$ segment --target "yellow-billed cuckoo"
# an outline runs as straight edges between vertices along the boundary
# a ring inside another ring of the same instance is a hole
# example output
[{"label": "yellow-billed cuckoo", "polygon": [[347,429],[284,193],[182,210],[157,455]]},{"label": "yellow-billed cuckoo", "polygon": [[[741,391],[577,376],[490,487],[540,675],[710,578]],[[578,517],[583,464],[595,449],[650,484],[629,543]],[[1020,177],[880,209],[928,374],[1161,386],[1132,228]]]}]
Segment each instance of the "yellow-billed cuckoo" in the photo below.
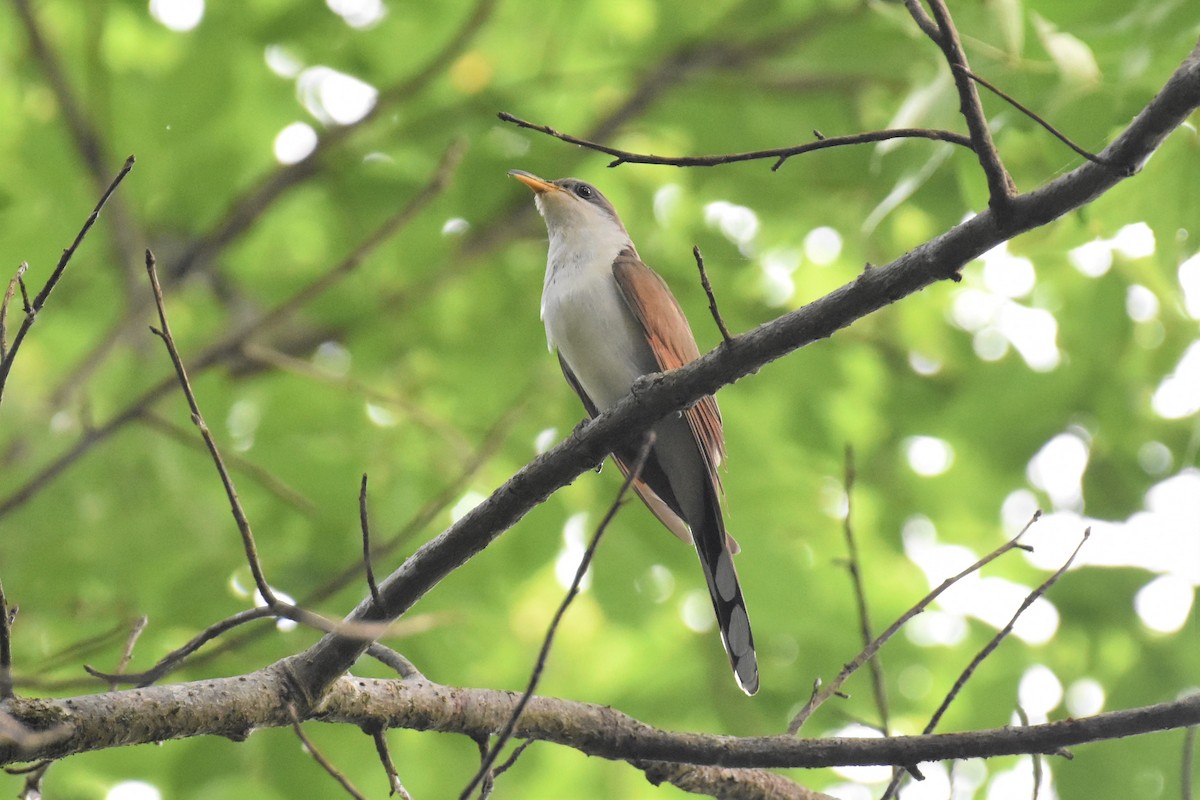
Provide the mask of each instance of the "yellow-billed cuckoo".
[{"label": "yellow-billed cuckoo", "polygon": [[[699,357],[698,347],[683,312],[663,279],[642,262],[613,206],[595,187],[573,178],[547,181],[523,171],[513,170],[508,173],[532,189],[549,233],[549,250],[541,305],[549,346],[556,351],[564,375],[592,418],[620,401],[640,376],[677,368]],[[656,517],[681,540],[694,543],[701,562],[723,640],[739,686],[751,696],[760,687],[752,633],[732,557],[738,547],[726,533],[720,504],[721,484],[717,471],[725,452],[720,413],[713,397],[706,396],[690,409],[668,416],[654,425],[655,442],[634,488]],[[636,458],[636,449],[628,447],[612,454],[626,474]]]}]

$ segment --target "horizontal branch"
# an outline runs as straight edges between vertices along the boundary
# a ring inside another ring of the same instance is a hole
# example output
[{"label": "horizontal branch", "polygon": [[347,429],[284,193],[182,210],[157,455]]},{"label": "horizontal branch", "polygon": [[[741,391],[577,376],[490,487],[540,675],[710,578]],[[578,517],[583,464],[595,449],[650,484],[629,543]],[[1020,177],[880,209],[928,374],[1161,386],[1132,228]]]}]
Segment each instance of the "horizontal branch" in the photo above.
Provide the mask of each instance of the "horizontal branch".
[{"label": "horizontal branch", "polygon": [[[941,760],[1050,752],[1087,743],[1200,724],[1200,693],[1173,702],[1026,727],[1005,727],[971,732],[880,738],[848,738],[738,737],[661,731],[609,707],[550,698],[532,698],[513,732],[517,738],[542,740],[571,747],[589,755],[619,760],[659,761],[739,768],[812,768],[853,765],[908,765]],[[52,700],[16,698],[0,702],[0,711],[30,729],[31,747],[21,749],[6,737],[0,737],[0,764],[54,758],[103,749],[205,735],[243,740],[253,729],[293,725],[287,706],[288,678],[277,665],[250,675]],[[343,677],[334,683],[318,707],[301,718],[371,728],[378,726],[463,734],[479,739],[493,735],[507,723],[520,697],[515,693],[484,689],[453,688],[420,680],[387,680]]]},{"label": "horizontal branch", "polygon": [[670,157],[631,152],[560,132],[551,127],[526,121],[506,112],[499,112],[498,117],[519,127],[537,131],[569,143],[614,156],[608,166],[613,167],[629,163],[682,167],[709,167],[746,161],[775,159],[772,171],[778,170],[787,159],[809,152],[836,147],[872,143],[903,138],[917,138],[948,142],[973,150],[971,139],[964,135],[945,130],[917,128],[889,129],[827,138],[815,131],[816,141],[785,147],[719,155]]},{"label": "horizontal branch", "polygon": [[[381,604],[366,598],[349,616],[354,621],[382,621],[400,616],[443,578],[481,550],[551,494],[603,460],[610,451],[635,438],[667,414],[680,410],[807,344],[828,337],[857,320],[940,280],[955,278],[965,264],[1000,243],[1053,220],[1092,201],[1137,170],[1172,132],[1200,105],[1200,49],[1196,48],[1125,131],[1100,155],[1118,170],[1088,162],[1037,190],[1013,198],[1002,218],[988,209],[909,252],[885,267],[865,269],[855,280],[804,307],[741,335],[683,368],[639,382],[631,395],[530,463],[463,518],[420,549],[380,585]],[[330,634],[289,662],[301,690],[312,702],[360,657],[368,643]]]}]

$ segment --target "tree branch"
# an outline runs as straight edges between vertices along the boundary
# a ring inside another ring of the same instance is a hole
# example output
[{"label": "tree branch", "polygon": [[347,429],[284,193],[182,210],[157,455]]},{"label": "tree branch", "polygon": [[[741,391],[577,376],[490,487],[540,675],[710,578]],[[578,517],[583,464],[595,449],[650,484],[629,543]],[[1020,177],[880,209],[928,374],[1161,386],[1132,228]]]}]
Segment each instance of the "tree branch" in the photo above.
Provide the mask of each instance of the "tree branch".
[{"label": "tree branch", "polygon": [[[660,731],[609,707],[549,698],[532,698],[516,727],[514,736],[562,744],[592,756],[631,761],[660,761],[735,768],[812,768],[845,765],[899,764],[1044,752],[1095,742],[1200,724],[1199,692],[1167,703],[1017,728],[1007,726],[981,731],[872,739],[844,738],[741,737]],[[32,732],[25,744],[0,736],[0,764],[65,756],[115,747],[210,735],[243,740],[253,729],[292,726],[287,707],[288,680],[279,664],[247,675],[60,699],[11,698],[0,702],[0,719],[6,715]],[[378,726],[456,733],[484,739],[498,731],[511,715],[519,697],[513,692],[449,687],[424,680],[391,680],[344,677],[335,682],[316,710],[297,709],[301,719],[369,727]],[[54,728],[54,737],[37,734]]]},{"label": "tree branch", "polygon": [[[1097,197],[1124,179],[1125,169],[1113,170],[1088,162],[1037,190],[1015,197],[1006,215],[987,210],[909,252],[888,265],[863,272],[855,280],[804,307],[742,335],[688,365],[658,378],[575,432],[569,439],[531,462],[462,519],[421,548],[379,586],[383,604],[365,600],[350,615],[349,620],[383,620],[401,615],[440,580],[481,550],[543,500],[667,414],[683,408],[807,344],[829,336],[857,320],[931,284],[957,275],[962,266],[1001,242],[1053,220]],[[1172,75],[1160,92],[1101,155],[1108,160],[1134,171],[1200,104],[1200,46]],[[328,636],[294,659],[296,675],[314,697],[353,664],[363,651],[364,643]]]}]

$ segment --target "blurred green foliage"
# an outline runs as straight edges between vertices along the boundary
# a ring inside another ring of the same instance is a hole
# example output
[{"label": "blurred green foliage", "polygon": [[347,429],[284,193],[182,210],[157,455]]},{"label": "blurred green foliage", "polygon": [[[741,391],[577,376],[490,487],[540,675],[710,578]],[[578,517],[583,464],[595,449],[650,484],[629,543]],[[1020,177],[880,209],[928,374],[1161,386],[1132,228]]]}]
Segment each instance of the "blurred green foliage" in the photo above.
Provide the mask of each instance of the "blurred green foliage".
[{"label": "blurred green foliage", "polygon": [[[982,175],[969,151],[925,140],[825,151],[790,160],[774,173],[764,161],[704,170],[627,166],[607,171],[607,158],[498,122],[500,110],[620,147],[662,154],[705,154],[775,147],[896,124],[962,129],[945,64],[897,3],[637,0],[553,4],[390,3],[374,23],[357,29],[321,2],[209,3],[193,30],[171,31],[139,0],[33,2],[33,16],[100,143],[99,168],[90,167],[13,1],[0,9],[0,231],[6,275],[25,259],[36,291],[127,153],[139,162],[75,260],[19,354],[0,409],[0,578],[19,614],[13,651],[21,692],[59,694],[99,691],[80,666],[114,667],[131,620],[149,615],[130,669],[140,670],[211,622],[247,606],[248,573],[221,487],[175,391],[93,446],[24,502],[8,502],[54,460],[171,372],[151,323],[141,249],[153,247],[165,278],[172,324],[185,357],[277,306],[329,271],[416,194],[454,141],[468,148],[448,190],[356,268],[238,353],[192,375],[201,406],[223,449],[246,463],[235,473],[272,585],[302,601],[358,558],[358,479],[370,474],[372,527],[380,547],[450,485],[452,499],[376,564],[383,573],[450,522],[452,505],[492,490],[535,454],[538,435],[557,442],[582,416],[545,345],[538,313],[545,235],[525,189],[504,177],[509,167],[596,181],[620,210],[644,258],[668,278],[706,348],[718,343],[689,253],[699,243],[728,325],[741,332],[853,279],[865,263],[884,264],[986,204]],[[1005,301],[991,283],[1015,265],[967,265],[962,285],[935,285],[724,390],[730,526],[745,549],[738,562],[760,645],[763,692],[748,700],[733,686],[715,631],[689,631],[680,610],[703,586],[695,558],[636,505],[622,511],[599,551],[588,591],[572,606],[545,673],[542,693],[612,706],[665,729],[763,735],[782,731],[818,676],[828,681],[860,648],[841,525],[844,448],[853,447],[857,469],[852,514],[874,627],[881,629],[931,588],[901,537],[917,529],[982,556],[1015,532],[1012,519],[1034,504],[1121,523],[1145,507],[1147,490],[1171,476],[1195,476],[1200,431],[1195,413],[1171,420],[1155,412],[1151,397],[1198,336],[1177,272],[1196,251],[1200,141],[1188,126],[1176,132],[1143,172],[1094,203],[1009,244],[1037,276],[1029,291]],[[1001,2],[952,4],[973,68],[1097,151],[1137,113],[1195,44],[1199,25],[1187,0]],[[437,682],[462,686],[521,688],[562,589],[555,576],[567,518],[585,512],[588,533],[618,489],[616,470],[579,477],[416,606],[411,636],[391,642]],[[1174,633],[1152,633],[1134,612],[1133,597],[1156,576],[1145,568],[1079,566],[1051,590],[1057,632],[1039,645],[1011,638],[978,670],[939,730],[1011,724],[1023,674],[1045,664],[1066,688],[1088,678],[1103,688],[1105,710],[1166,701],[1197,683],[1197,614]],[[96,798],[121,779],[148,780],[170,798],[295,797],[335,793],[288,731],[264,731],[241,744],[211,739],[77,756],[49,770],[48,795]],[[1179,797],[1181,733],[1090,746],[1048,766],[1060,797]],[[961,638],[935,646],[901,634],[883,652],[893,732],[916,733],[995,625],[945,609]],[[537,744],[498,783],[496,797],[661,797],[680,792],[650,786],[636,769]],[[416,798],[456,793],[478,764],[475,745],[462,737],[390,732],[401,776]],[[1080,160],[1021,114],[986,95],[998,147],[1023,191],[1072,169]],[[1000,332],[963,330],[963,293],[1053,315],[1055,366],[1036,371]],[[254,638],[193,664],[171,680],[243,673],[307,646],[316,634],[263,627]],[[1043,444],[1065,431],[1087,445],[1081,500],[1055,501],[1026,471]],[[311,725],[310,735],[372,797],[387,790],[372,747],[359,731]],[[1106,274],[1091,278],[1071,265],[1070,251],[1137,222],[1153,232],[1153,252],[1116,252]],[[879,718],[865,672],[804,729],[813,737]],[[320,66],[379,90],[373,117],[345,132],[328,119],[349,96]],[[278,165],[275,137],[296,121],[333,140],[297,169]],[[911,436],[938,438],[953,458],[937,475],[920,476],[909,462]],[[246,228],[188,261],[249,193],[283,174],[282,190],[233,212]],[[1050,572],[1012,553],[983,573],[1031,589]],[[954,797],[989,796],[1016,759],[996,759]],[[1029,545],[1071,549],[1084,522],[1029,533]],[[313,605],[343,615],[365,591],[357,580]],[[819,226],[837,231],[841,250],[822,258],[805,236]],[[1158,306],[1138,321],[1126,310],[1131,286],[1146,287]],[[750,235],[723,233],[716,202],[754,223]],[[817,790],[850,780],[831,770],[792,774]],[[480,18],[446,60],[432,61],[476,14]],[[499,442],[464,480],[491,430]],[[188,3],[161,3],[165,19]]]}]

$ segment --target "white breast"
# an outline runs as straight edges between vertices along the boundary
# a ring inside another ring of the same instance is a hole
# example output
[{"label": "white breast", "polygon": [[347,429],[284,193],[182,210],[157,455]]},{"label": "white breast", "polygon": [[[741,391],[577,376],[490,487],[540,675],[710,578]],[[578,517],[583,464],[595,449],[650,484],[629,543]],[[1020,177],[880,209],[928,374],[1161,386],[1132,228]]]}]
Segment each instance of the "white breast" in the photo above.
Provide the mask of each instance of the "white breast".
[{"label": "white breast", "polygon": [[542,298],[542,317],[551,349],[557,349],[589,397],[600,410],[605,410],[626,395],[635,378],[658,369],[640,324],[625,303],[612,272],[613,258],[629,244],[627,236],[608,235],[602,230],[592,237],[572,236],[570,246],[563,237],[551,235],[546,278]]}]

